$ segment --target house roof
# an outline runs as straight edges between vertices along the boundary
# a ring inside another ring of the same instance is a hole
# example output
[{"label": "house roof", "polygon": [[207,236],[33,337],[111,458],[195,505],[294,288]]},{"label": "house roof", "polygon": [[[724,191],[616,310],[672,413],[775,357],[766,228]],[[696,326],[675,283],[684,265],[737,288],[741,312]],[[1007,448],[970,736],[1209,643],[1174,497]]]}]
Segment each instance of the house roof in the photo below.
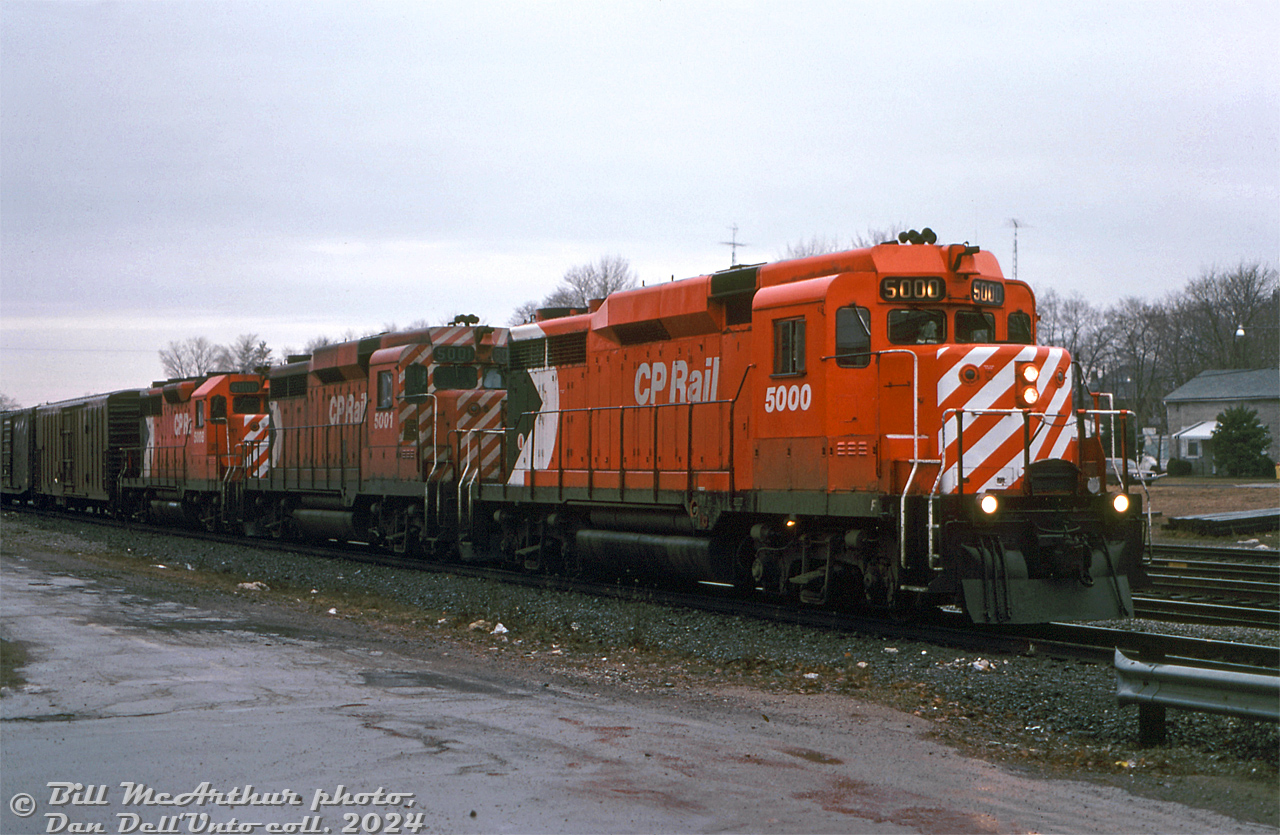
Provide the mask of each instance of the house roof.
[{"label": "house roof", "polygon": [[1215,419],[1198,423],[1174,433],[1172,437],[1190,440],[1208,440],[1212,438],[1213,432],[1217,429],[1218,423]]},{"label": "house roof", "polygon": [[1256,400],[1280,399],[1280,370],[1269,368],[1249,370],[1206,370],[1165,397],[1166,402]]}]

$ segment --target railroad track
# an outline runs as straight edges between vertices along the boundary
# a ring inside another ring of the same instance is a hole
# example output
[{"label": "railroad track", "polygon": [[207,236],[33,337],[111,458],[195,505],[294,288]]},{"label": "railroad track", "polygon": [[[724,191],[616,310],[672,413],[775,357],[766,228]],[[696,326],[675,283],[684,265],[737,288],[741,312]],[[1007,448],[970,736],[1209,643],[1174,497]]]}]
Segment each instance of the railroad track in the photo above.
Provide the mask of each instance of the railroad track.
[{"label": "railroad track", "polygon": [[1280,552],[1254,549],[1174,545],[1155,546],[1149,572],[1154,585],[1135,597],[1136,615],[1145,618],[1212,625],[1280,628]]},{"label": "railroad track", "polygon": [[1280,564],[1280,551],[1267,548],[1247,548],[1239,546],[1211,546],[1170,543],[1152,544],[1153,557],[1213,560],[1229,560],[1276,564]]},{"label": "railroad track", "polygon": [[[366,564],[485,579],[528,587],[645,602],[675,608],[691,608],[727,615],[902,640],[926,642],[976,651],[1022,654],[1040,653],[1109,663],[1117,647],[1132,656],[1196,662],[1231,669],[1280,671],[1280,647],[1205,640],[1165,634],[1056,623],[1035,625],[975,626],[959,611],[940,611],[928,620],[903,621],[844,612],[779,605],[727,593],[705,593],[576,577],[515,571],[480,562],[427,563],[352,544],[314,545],[264,540],[161,527],[126,525],[105,517],[40,514],[63,520],[125,527],[157,535],[202,540],[329,559],[342,559]],[[1173,619],[1178,609],[1171,607],[1166,620]]]}]

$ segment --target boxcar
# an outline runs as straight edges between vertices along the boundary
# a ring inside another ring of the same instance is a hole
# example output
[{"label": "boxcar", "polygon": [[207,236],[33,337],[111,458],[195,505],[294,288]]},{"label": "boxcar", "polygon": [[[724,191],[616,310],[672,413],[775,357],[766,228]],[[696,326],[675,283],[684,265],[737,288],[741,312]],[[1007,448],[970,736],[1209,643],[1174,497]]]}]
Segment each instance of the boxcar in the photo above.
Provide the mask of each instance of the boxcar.
[{"label": "boxcar", "polygon": [[119,492],[121,479],[136,473],[140,463],[140,406],[142,393],[138,390],[124,390],[39,406],[34,409],[34,488],[42,500],[55,505],[82,508],[106,508],[114,504]]}]

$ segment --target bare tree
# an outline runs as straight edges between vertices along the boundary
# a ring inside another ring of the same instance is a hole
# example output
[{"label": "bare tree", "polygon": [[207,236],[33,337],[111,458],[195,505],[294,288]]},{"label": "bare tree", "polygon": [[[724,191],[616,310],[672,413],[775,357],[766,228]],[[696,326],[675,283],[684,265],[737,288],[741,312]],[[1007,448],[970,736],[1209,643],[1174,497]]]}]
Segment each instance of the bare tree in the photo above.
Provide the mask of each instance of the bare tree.
[{"label": "bare tree", "polygon": [[508,321],[508,324],[513,327],[534,322],[536,318],[536,311],[540,306],[538,302],[531,300],[520,304],[514,311]]},{"label": "bare tree", "polygon": [[1228,271],[1215,268],[1207,270],[1198,278],[1190,281],[1175,304],[1171,326],[1177,330],[1177,342],[1194,361],[1194,365],[1184,370],[1192,376],[1205,369],[1258,368],[1276,366],[1280,335],[1277,330],[1280,308],[1277,271],[1273,266],[1256,263],[1243,263]]},{"label": "bare tree", "polygon": [[159,351],[159,356],[164,372],[168,378],[180,378],[201,376],[215,369],[219,358],[220,347],[212,343],[206,338],[202,336],[189,338],[180,342],[171,341],[168,347]]},{"label": "bare tree", "polygon": [[270,364],[272,352],[264,340],[260,340],[257,334],[242,334],[233,342],[219,349],[217,360],[218,370],[236,371],[242,373],[250,373],[256,368]]},{"label": "bare tree", "polygon": [[556,289],[539,302],[530,300],[520,304],[508,319],[509,326],[517,326],[535,321],[537,309],[546,308],[566,308],[587,309],[591,301],[605,298],[613,292],[634,288],[638,283],[638,279],[627,258],[617,255],[602,257],[596,262],[570,267],[565,273]]},{"label": "bare tree", "polygon": [[635,287],[638,281],[628,259],[618,255],[602,256],[597,262],[570,267],[565,273],[557,289],[543,300],[543,307],[554,307],[587,308],[590,300],[603,299],[614,292]]},{"label": "bare tree", "polygon": [[849,249],[867,248],[878,244],[897,240],[897,234],[905,228],[902,224],[892,224],[881,228],[870,227],[862,233],[856,233],[851,236],[847,244],[843,243],[839,236],[813,235],[812,237],[788,244],[784,251],[783,259],[793,259],[841,251]]},{"label": "bare tree", "polygon": [[1087,380],[1100,373],[1103,361],[1108,354],[1111,335],[1105,314],[1093,306],[1077,292],[1064,298],[1051,288],[1037,295],[1037,307],[1039,315],[1038,339],[1041,344],[1066,348],[1074,360],[1079,363]]},{"label": "bare tree", "polygon": [[0,411],[6,411],[18,409],[21,407],[18,400],[4,393],[0,393]]},{"label": "bare tree", "polygon": [[284,352],[286,356],[302,354],[305,355],[314,353],[316,349],[335,343],[333,339],[327,336],[322,336],[314,337],[306,342],[301,351],[288,349]]},{"label": "bare tree", "polygon": [[845,248],[841,243],[838,236],[831,237],[816,234],[809,238],[787,244],[783,254],[783,259],[795,259],[840,251]]},{"label": "bare tree", "polygon": [[1105,317],[1107,324],[1103,359],[1108,369],[1105,387],[1116,394],[1121,406],[1135,412],[1139,427],[1159,423],[1163,407],[1163,398],[1169,391],[1167,379],[1162,370],[1164,316],[1161,304],[1129,296],[1107,310]]},{"label": "bare tree", "polygon": [[899,233],[905,230],[906,226],[900,222],[880,228],[870,227],[863,234],[856,233],[850,238],[850,248],[867,248],[878,244],[897,240]]}]

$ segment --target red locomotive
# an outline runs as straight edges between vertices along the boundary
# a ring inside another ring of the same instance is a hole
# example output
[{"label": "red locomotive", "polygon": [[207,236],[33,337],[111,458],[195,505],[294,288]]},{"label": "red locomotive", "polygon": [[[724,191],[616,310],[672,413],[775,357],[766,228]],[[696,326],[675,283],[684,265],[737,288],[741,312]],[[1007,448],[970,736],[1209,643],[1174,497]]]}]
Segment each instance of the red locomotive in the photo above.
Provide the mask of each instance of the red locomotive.
[{"label": "red locomotive", "polygon": [[497,506],[507,552],[532,564],[600,565],[765,590],[809,602],[899,607],[909,602],[961,603],[976,622],[1008,622],[1131,615],[1130,583],[1142,581],[1143,522],[1137,497],[1106,495],[1098,421],[1124,420],[1124,413],[1077,410],[1072,398],[1077,380],[1064,350],[1035,346],[1035,306],[1029,286],[1003,277],[993,255],[964,244],[945,246],[902,243],[721,272],[614,294],[593,309],[512,329],[508,481],[479,485],[478,497]]},{"label": "red locomotive", "polygon": [[251,530],[282,537],[297,535],[388,544],[396,552],[450,550],[457,544],[459,527],[458,483],[500,477],[507,331],[458,321],[453,325],[377,336],[320,348],[314,353],[270,370],[271,437],[247,448],[254,457],[269,457],[269,465],[246,478],[242,517]]},{"label": "red locomotive", "polygon": [[197,521],[207,529],[215,530],[236,511],[232,498],[248,477],[262,474],[266,464],[265,451],[257,448],[268,433],[265,378],[258,374],[214,374],[207,377],[154,383],[144,394],[141,411],[143,422],[139,472],[122,482],[128,511],[146,512],[156,518],[176,522]]},{"label": "red locomotive", "polygon": [[899,243],[727,271],[613,294],[585,311],[545,311],[538,322],[506,331],[460,317],[455,324],[334,344],[257,374],[222,374],[3,414],[2,488],[5,498],[204,523],[263,535],[359,540],[426,557],[498,557],[535,570],[598,571],[720,584],[809,603],[902,610],[918,605],[959,604],[977,623],[1109,618],[1132,615],[1131,587],[1143,583],[1144,520],[1122,472],[1119,492],[1108,493],[1101,429],[1123,440],[1128,413],[1098,407],[1063,350],[1035,345],[1035,298],[1026,283],[1004,279],[992,254],[913,233]]}]

